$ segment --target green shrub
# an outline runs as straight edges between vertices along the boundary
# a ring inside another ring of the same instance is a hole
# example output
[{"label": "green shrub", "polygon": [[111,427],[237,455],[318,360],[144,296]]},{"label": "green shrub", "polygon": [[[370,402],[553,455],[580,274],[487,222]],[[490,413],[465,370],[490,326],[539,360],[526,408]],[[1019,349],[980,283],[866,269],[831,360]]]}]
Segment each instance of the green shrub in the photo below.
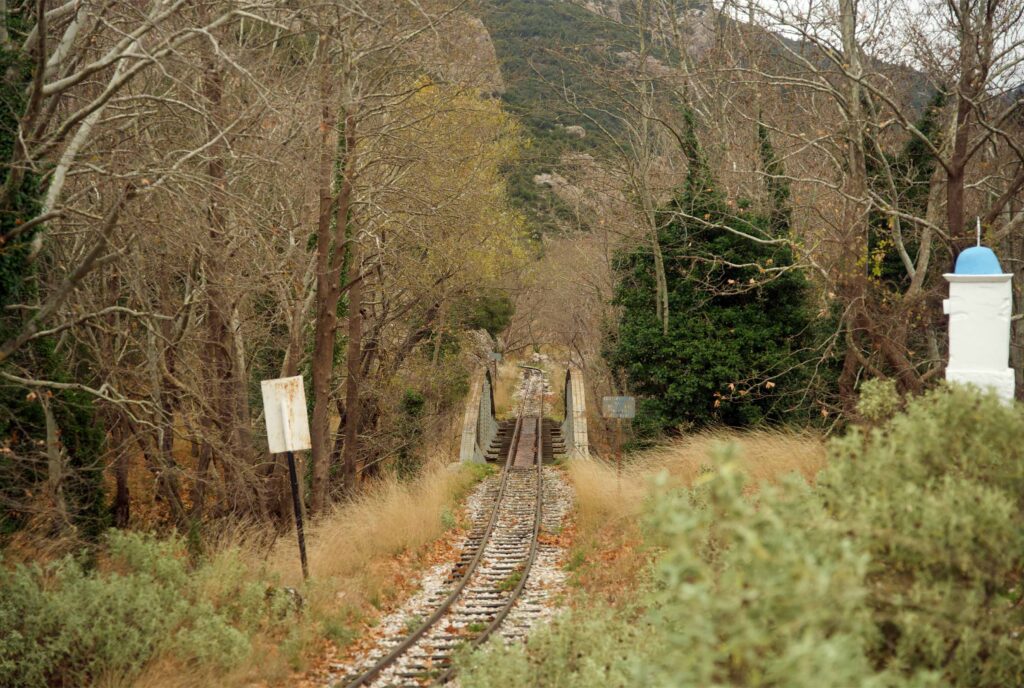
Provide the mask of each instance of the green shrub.
[{"label": "green shrub", "polygon": [[210,602],[225,619],[238,628],[248,631],[253,631],[266,627],[270,621],[283,618],[297,609],[295,597],[282,588],[267,586],[266,576],[251,577],[248,564],[241,559],[237,548],[218,552],[215,559],[208,562],[192,574],[197,591],[196,595]]},{"label": "green shrub", "polygon": [[0,686],[87,686],[99,676],[135,677],[156,653],[166,652],[183,660],[222,667],[236,666],[250,654],[249,633],[260,625],[282,617],[260,586],[245,579],[240,561],[228,554],[213,566],[190,572],[180,539],[161,540],[141,534],[112,531],[106,537],[109,573],[86,569],[71,556],[46,567],[32,566],[0,567]]},{"label": "green shrub", "polygon": [[935,391],[916,401],[885,425],[867,433],[856,429],[832,445],[832,466],[819,477],[819,488],[832,513],[871,555],[868,577],[874,622],[881,632],[872,653],[877,661],[902,669],[924,667],[941,672],[950,683],[963,686],[1024,685],[1024,654],[1018,634],[1024,625],[1024,611],[1021,607],[1020,575],[1024,567],[1024,512],[1024,419],[1018,406],[1006,406],[996,398],[960,388]]},{"label": "green shrub", "polygon": [[873,633],[862,581],[868,558],[828,515],[820,500],[803,481],[795,478],[776,488],[767,488],[756,504],[743,496],[743,478],[735,465],[728,460],[696,490],[665,496],[657,501],[651,517],[654,537],[666,549],[657,569],[658,588],[649,600],[651,622],[663,634],[665,647],[647,663],[645,681],[670,686],[675,676],[684,685],[751,685],[836,686],[866,685],[876,678],[866,652]]},{"label": "green shrub", "polygon": [[360,630],[359,625],[364,619],[349,612],[342,612],[329,615],[321,620],[321,628],[325,637],[329,639],[337,646],[343,648],[358,639]]},{"label": "green shrub", "polygon": [[692,491],[663,493],[655,499],[648,518],[649,538],[664,551],[656,566],[654,590],[641,600],[646,612],[637,618],[599,605],[571,616],[532,637],[525,649],[505,650],[495,647],[465,661],[469,666],[462,685],[473,688],[515,684],[573,686],[685,686],[740,685],[833,686],[904,685],[872,664],[869,654],[876,633],[865,601],[868,594],[863,581],[868,564],[866,553],[842,531],[810,487],[796,478],[764,491],[756,504],[744,496],[744,478],[725,452],[716,471],[703,475],[701,485]]},{"label": "green shrub", "polygon": [[452,530],[459,524],[456,516],[450,509],[446,508],[441,512],[441,521],[442,525],[445,530]]},{"label": "green shrub", "polygon": [[175,636],[171,651],[180,658],[225,668],[229,668],[237,665],[248,656],[251,646],[248,636],[240,630],[231,625],[226,618],[220,615],[209,605],[198,605],[195,616],[190,624],[181,628]]},{"label": "green shrub", "polygon": [[902,400],[899,394],[895,380],[872,379],[864,382],[860,391],[860,397],[857,402],[857,410],[868,422],[877,423],[890,419],[899,410]]}]

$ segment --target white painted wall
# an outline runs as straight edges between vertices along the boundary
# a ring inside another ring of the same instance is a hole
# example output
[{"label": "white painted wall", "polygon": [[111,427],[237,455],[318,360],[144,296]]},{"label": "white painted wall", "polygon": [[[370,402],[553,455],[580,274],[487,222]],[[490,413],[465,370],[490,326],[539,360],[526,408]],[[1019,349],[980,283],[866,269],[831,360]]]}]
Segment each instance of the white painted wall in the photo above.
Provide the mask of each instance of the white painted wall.
[{"label": "white painted wall", "polygon": [[1009,366],[1009,352],[1012,297],[1011,274],[984,275],[945,274],[945,278],[949,283],[949,297],[943,304],[945,313],[949,316],[949,361],[946,372],[946,379],[951,382],[968,383],[995,391],[1003,399],[1012,401],[1014,394],[1014,372]]}]

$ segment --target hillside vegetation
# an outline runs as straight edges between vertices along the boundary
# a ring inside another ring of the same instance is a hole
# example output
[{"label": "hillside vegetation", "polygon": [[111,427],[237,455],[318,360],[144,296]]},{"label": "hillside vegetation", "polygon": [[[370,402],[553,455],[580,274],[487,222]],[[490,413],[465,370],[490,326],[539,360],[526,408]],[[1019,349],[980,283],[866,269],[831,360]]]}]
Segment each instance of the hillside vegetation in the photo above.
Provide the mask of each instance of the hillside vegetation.
[{"label": "hillside vegetation", "polygon": [[565,86],[569,87],[582,106],[582,112],[613,128],[615,124],[597,106],[604,96],[594,84],[589,71],[608,54],[630,44],[632,39],[627,30],[572,3],[559,0],[488,0],[483,5],[481,15],[493,41],[506,87],[501,97],[505,108],[519,119],[528,138],[518,160],[506,168],[510,196],[526,213],[536,232],[558,231],[560,221],[573,221],[567,209],[557,196],[534,182],[533,177],[560,167],[563,154],[574,151],[593,152],[603,143],[594,134],[580,138],[565,129],[585,124],[584,117],[566,102]]}]

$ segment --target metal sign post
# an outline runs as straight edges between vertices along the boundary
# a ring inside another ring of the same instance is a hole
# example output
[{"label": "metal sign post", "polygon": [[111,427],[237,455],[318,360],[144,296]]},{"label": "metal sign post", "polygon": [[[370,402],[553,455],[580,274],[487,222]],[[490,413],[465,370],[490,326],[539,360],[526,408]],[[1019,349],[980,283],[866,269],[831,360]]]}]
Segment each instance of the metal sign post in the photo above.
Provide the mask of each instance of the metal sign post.
[{"label": "metal sign post", "polygon": [[622,419],[631,419],[635,417],[635,398],[630,396],[607,396],[602,398],[602,414],[604,418],[614,418],[616,422],[615,449],[618,473],[621,478],[622,452],[622,443],[621,439]]},{"label": "metal sign post", "polygon": [[619,416],[614,419],[616,424],[615,443],[615,449],[617,472],[618,479],[621,481],[622,456],[622,441],[621,436],[622,420]]},{"label": "metal sign post", "polygon": [[498,375],[498,367],[503,359],[503,355],[498,352],[489,352],[487,367],[490,371],[493,377],[492,379],[496,382]]},{"label": "metal sign post", "polygon": [[261,386],[264,404],[269,449],[272,454],[285,453],[287,458],[302,572],[304,577],[308,579],[308,564],[305,543],[301,500],[294,452],[311,448],[303,380],[301,376],[262,381]]}]

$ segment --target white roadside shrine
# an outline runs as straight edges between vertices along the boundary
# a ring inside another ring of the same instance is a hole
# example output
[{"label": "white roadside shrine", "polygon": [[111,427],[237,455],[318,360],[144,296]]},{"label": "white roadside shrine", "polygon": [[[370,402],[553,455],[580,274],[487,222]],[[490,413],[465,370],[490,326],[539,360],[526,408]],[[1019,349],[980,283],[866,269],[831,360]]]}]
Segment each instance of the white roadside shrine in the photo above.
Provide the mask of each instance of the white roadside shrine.
[{"label": "white roadside shrine", "polygon": [[997,257],[991,249],[979,245],[965,250],[959,255],[953,272],[943,275],[949,283],[949,298],[943,301],[944,312],[949,316],[949,359],[946,371],[946,380],[952,383],[972,384],[980,388],[993,391],[1007,403],[1014,399],[1015,378],[1013,369],[1008,366],[1012,307],[1012,274],[1003,273]]}]

